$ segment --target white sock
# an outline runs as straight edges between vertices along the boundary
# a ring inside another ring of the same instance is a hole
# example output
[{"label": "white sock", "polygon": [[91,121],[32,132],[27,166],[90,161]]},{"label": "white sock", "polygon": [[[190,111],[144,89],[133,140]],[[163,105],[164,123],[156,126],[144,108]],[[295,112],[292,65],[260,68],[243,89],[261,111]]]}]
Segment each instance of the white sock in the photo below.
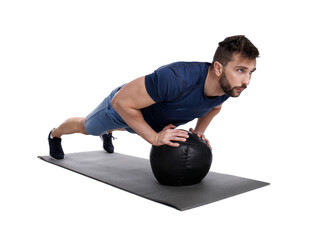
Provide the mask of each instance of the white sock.
[{"label": "white sock", "polygon": [[50,135],[50,138],[53,139],[52,133],[55,128],[53,128]]}]

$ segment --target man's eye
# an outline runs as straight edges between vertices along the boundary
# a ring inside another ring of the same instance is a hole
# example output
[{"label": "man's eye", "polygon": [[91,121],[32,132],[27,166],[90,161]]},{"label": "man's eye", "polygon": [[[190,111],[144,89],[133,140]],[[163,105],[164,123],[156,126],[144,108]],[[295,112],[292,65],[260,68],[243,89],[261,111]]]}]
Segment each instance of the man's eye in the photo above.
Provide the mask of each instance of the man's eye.
[{"label": "man's eye", "polygon": [[241,69],[236,70],[239,72],[243,72],[245,70]]}]

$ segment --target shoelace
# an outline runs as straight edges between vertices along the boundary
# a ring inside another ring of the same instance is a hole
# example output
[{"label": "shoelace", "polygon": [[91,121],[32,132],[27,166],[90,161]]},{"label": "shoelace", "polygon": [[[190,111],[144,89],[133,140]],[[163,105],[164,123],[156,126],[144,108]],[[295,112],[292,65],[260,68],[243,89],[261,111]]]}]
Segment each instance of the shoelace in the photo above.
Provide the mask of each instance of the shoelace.
[{"label": "shoelace", "polygon": [[107,134],[104,140],[105,140],[104,143],[109,146],[113,146],[112,142],[112,138],[113,140],[118,139],[111,134]]},{"label": "shoelace", "polygon": [[111,134],[107,134],[107,138],[110,139],[116,140],[118,138],[115,137]]}]

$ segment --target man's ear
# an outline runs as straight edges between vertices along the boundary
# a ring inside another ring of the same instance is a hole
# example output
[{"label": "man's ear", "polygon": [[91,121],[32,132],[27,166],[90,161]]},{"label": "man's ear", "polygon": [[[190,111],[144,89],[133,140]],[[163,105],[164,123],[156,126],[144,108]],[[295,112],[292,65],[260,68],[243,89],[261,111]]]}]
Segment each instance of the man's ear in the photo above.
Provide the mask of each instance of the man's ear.
[{"label": "man's ear", "polygon": [[214,70],[215,74],[219,77],[221,76],[223,71],[223,67],[222,64],[217,61],[215,61],[214,64]]}]

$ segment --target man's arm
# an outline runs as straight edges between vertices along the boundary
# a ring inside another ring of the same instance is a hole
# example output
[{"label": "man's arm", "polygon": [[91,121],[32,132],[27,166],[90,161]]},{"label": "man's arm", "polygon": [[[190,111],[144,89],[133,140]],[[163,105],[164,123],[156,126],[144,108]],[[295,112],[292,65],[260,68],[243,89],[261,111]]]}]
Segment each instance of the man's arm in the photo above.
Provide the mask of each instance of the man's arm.
[{"label": "man's arm", "polygon": [[205,138],[204,133],[207,128],[214,117],[220,112],[222,105],[220,105],[214,108],[209,112],[205,115],[197,120],[197,123],[195,129],[192,129],[191,127],[190,131],[196,133],[198,137],[203,139],[203,140],[207,142],[210,147],[210,142]]},{"label": "man's arm", "polygon": [[197,120],[197,122],[196,126],[194,130],[203,134],[207,128],[214,117],[220,112],[222,105],[220,105],[214,108],[209,112],[205,115]]},{"label": "man's arm", "polygon": [[115,110],[132,129],[139,135],[148,142],[154,146],[158,146],[166,144],[172,146],[176,147],[180,144],[171,142],[172,141],[185,141],[188,136],[187,132],[181,130],[175,129],[176,127],[172,125],[169,125],[162,130],[161,132],[157,133],[148,125],[144,119],[140,109],[147,107],[155,103],[149,95],[146,90],[145,85],[145,77],[140,77],[127,84],[119,91],[117,93],[112,100],[112,105]]}]

